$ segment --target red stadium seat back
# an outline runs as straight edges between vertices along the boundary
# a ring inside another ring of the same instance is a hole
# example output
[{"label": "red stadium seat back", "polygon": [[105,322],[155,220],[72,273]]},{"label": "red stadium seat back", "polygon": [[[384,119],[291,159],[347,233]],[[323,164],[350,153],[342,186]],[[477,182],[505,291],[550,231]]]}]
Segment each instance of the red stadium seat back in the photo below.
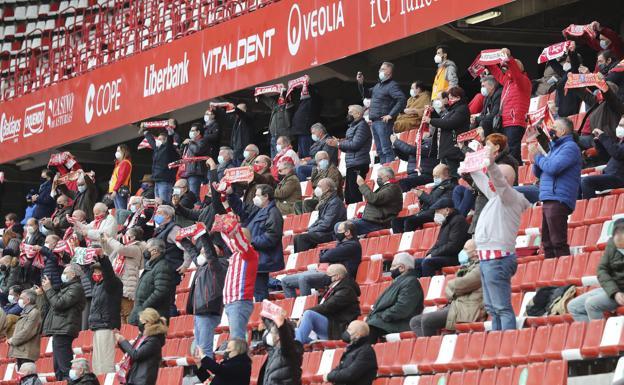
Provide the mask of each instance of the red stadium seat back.
[{"label": "red stadium seat back", "polygon": [[531,362],[535,362],[544,361],[546,357],[546,351],[547,351],[550,338],[551,330],[553,330],[553,327],[549,325],[540,326],[536,329],[534,339],[532,344],[531,349],[528,355],[528,360]]}]

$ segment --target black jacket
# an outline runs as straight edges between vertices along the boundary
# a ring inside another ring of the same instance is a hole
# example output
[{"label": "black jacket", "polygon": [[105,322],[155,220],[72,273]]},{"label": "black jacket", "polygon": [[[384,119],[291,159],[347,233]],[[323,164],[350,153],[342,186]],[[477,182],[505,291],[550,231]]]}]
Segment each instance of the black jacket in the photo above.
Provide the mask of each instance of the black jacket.
[{"label": "black jacket", "polygon": [[327,378],[329,382],[338,385],[371,385],[376,377],[378,365],[377,364],[377,358],[374,350],[366,338],[361,338],[357,341],[347,346],[338,366],[328,373]]},{"label": "black jacket", "polygon": [[293,115],[291,129],[291,135],[310,135],[310,128],[314,123],[319,121],[319,117],[318,104],[314,97],[311,96],[300,100],[299,105]]},{"label": "black jacket", "polygon": [[121,320],[120,316],[121,308],[121,301],[123,293],[123,283],[115,274],[109,258],[105,256],[99,259],[103,280],[99,283],[92,281],[93,287],[92,289],[93,293],[88,321],[90,330],[111,329],[119,329],[121,326]]},{"label": "black jacket", "polygon": [[470,112],[467,104],[465,100],[461,99],[450,107],[445,115],[441,118],[432,118],[430,124],[436,128],[434,138],[438,139],[438,159],[444,161],[445,159],[456,160],[460,160],[464,158],[459,148],[455,147],[457,135],[462,133],[468,130],[470,126]]},{"label": "black jacket", "polygon": [[174,279],[174,272],[163,256],[159,256],[156,260],[151,260],[147,262],[138,282],[135,297],[135,304],[129,319],[129,324],[138,325],[138,317],[140,312],[148,307],[154,308],[163,316],[168,318],[171,295],[171,292],[175,290]]},{"label": "black jacket", "polygon": [[346,208],[343,201],[334,192],[332,197],[321,201],[318,207],[319,215],[318,213],[318,218],[308,229],[308,233],[334,234],[334,225],[339,222],[346,220]]},{"label": "black jacket", "polygon": [[612,175],[620,178],[624,178],[624,142],[618,139],[614,139],[606,133],[602,133],[596,141],[598,150],[608,153],[609,159],[606,167],[603,171],[603,175]]},{"label": "black jacket", "polygon": [[337,166],[339,162],[338,159],[338,148],[331,146],[329,146],[326,142],[329,137],[330,136],[326,134],[323,138],[319,138],[319,140],[313,143],[310,147],[310,155],[312,164],[316,164],[314,160],[316,154],[320,151],[326,151],[329,155],[330,163]]},{"label": "black jacket", "polygon": [[323,250],[320,253],[320,263],[339,263],[344,265],[352,278],[355,279],[359,265],[361,261],[362,253],[361,245],[358,239],[354,238],[355,239],[346,239],[341,242],[338,242],[335,247]]},{"label": "black jacket", "polygon": [[207,155],[216,160],[217,159],[220,147],[221,135],[221,129],[219,123],[215,120],[214,120],[204,126],[204,130],[203,135],[206,140],[207,145],[206,154]]},{"label": "black jacket", "polygon": [[443,181],[438,185],[433,188],[430,193],[423,192],[419,198],[420,210],[420,214],[426,211],[429,212],[429,209],[434,203],[443,198],[452,198],[452,192],[456,185],[453,179],[448,179]]},{"label": "black jacket", "polygon": [[45,291],[45,296],[49,305],[49,310],[43,323],[43,334],[47,336],[62,335],[77,337],[81,329],[82,316],[82,312],[85,306],[85,300],[84,291],[81,282],[77,277],[72,280],[62,284],[59,290],[52,288]]},{"label": "black jacket", "polygon": [[432,257],[447,257],[456,260],[459,253],[463,248],[464,244],[469,237],[468,230],[469,226],[464,217],[455,211],[453,211],[446,219],[442,225],[436,242],[432,248],[426,253]]},{"label": "black jacket", "polygon": [[[204,200],[204,204],[202,208],[197,210],[188,208],[181,205],[175,206],[176,214],[194,222],[203,222],[206,226],[207,229],[211,229],[213,224],[214,220],[216,214],[225,214],[225,209],[218,198],[220,195],[214,188],[210,182],[211,196],[216,198],[205,198],[210,200]],[[208,177],[209,182],[216,181],[217,175],[217,170],[209,170]]]},{"label": "black jacket", "polygon": [[[187,144],[181,147],[184,157],[195,157],[208,155],[210,149],[209,138],[203,135],[200,139],[192,140]],[[184,177],[187,178],[193,176],[203,177],[206,173],[206,165],[204,161],[186,163],[185,168]]]},{"label": "black jacket", "polygon": [[[240,161],[244,158],[243,153],[245,148],[248,144],[252,143],[255,132],[254,120],[252,115],[243,111],[236,107],[234,113],[235,115],[232,127],[231,138],[231,146],[234,152],[234,160]],[[219,111],[220,109],[215,110]]]},{"label": "black jacket", "polygon": [[86,190],[82,192],[71,190],[64,184],[58,186],[57,188],[62,194],[67,196],[73,200],[72,211],[79,210],[84,211],[86,215],[86,221],[90,223],[93,219],[93,208],[97,200],[98,196],[97,188],[92,180],[88,175],[84,175]]},{"label": "black jacket", "polygon": [[41,219],[49,216],[54,212],[56,205],[55,199],[51,197],[51,193],[52,181],[47,180],[40,185],[38,192],[38,196],[34,210],[32,215],[34,218]]},{"label": "black jacket", "polygon": [[[437,155],[433,147],[431,137],[421,140],[421,150],[420,169],[421,175],[432,175],[433,169],[438,163],[437,159]],[[408,162],[407,171],[408,175],[417,174],[416,167],[416,159],[417,147],[407,143],[397,138],[393,144],[393,148],[395,152],[400,159]]]},{"label": "black jacket", "polygon": [[367,122],[362,117],[362,119],[352,122],[346,132],[345,139],[340,142],[339,147],[340,150],[346,153],[345,160],[347,168],[357,166],[368,165],[371,163],[370,158],[370,152],[372,144],[372,137],[371,130]]},{"label": "black jacket", "polygon": [[[495,116],[500,115],[500,104],[502,92],[502,87],[497,86],[492,95],[487,97],[484,102],[484,106],[482,111],[480,115],[476,118],[477,125],[482,127],[484,131],[484,135],[487,136],[497,131],[493,125]],[[502,118],[503,117],[499,116],[500,121],[502,125]]]},{"label": "black jacket", "polygon": [[144,334],[147,337],[140,346],[135,346],[136,342],[140,340],[140,336],[135,340],[135,345],[131,345],[127,340],[123,340],[119,345],[121,350],[128,354],[132,360],[132,365],[127,374],[127,385],[155,385],[157,380],[160,365],[162,357],[162,347],[164,346],[167,332],[166,326],[159,324],[146,326]]},{"label": "black jacket", "polygon": [[189,190],[183,194],[180,198],[179,205],[186,208],[192,209],[198,201],[198,199],[194,192],[193,192]]},{"label": "black jacket", "polygon": [[189,303],[191,307],[187,306],[187,313],[197,315],[221,315],[223,310],[223,290],[228,264],[226,258],[221,258],[209,257],[210,253],[206,253],[207,261],[204,265],[197,268],[191,287],[189,297]]},{"label": "black jacket", "polygon": [[[59,264],[59,257],[45,246],[43,246],[40,252],[43,256],[45,260],[44,268],[42,274],[50,279],[52,286],[53,287],[58,290],[61,286],[62,282],[61,277],[63,269]],[[70,258],[66,258],[66,263],[69,262]],[[63,253],[63,257],[65,257],[65,253]]]},{"label": "black jacket", "polygon": [[250,357],[246,354],[240,354],[231,358],[218,363],[212,358],[207,356],[202,359],[200,368],[195,367],[194,372],[202,383],[209,378],[209,372],[215,376],[212,380],[211,385],[249,385],[250,381],[252,364]]},{"label": "black jacket", "polygon": [[174,183],[176,175],[176,169],[168,169],[168,164],[178,159],[179,157],[174,144],[174,138],[175,134],[167,135],[167,142],[158,147],[156,146],[155,137],[150,131],[145,131],[144,136],[147,141],[153,149],[152,162],[152,179],[156,182],[165,182]]},{"label": "black jacket", "polygon": [[68,385],[100,385],[100,383],[96,375],[92,373],[87,373],[75,381],[70,381],[69,380]]},{"label": "black jacket", "polygon": [[339,282],[334,288],[328,290],[324,297],[324,301],[318,305],[309,309],[323,315],[328,318],[328,336],[330,340],[335,340],[340,339],[342,333],[347,327],[350,322],[356,319],[360,315],[359,298],[361,292],[358,284],[351,277],[346,277]]},{"label": "black jacket", "polygon": [[184,260],[184,255],[183,251],[178,248],[176,244],[168,241],[169,235],[174,229],[177,224],[173,221],[171,221],[163,226],[162,226],[155,229],[153,237],[162,240],[165,244],[165,250],[164,259],[171,265],[174,271],[183,264]]},{"label": "black jacket", "polygon": [[373,121],[381,119],[384,115],[390,115],[395,119],[401,111],[403,111],[406,105],[406,99],[397,82],[396,82],[391,78],[383,81],[379,81],[373,88],[365,88],[363,84],[357,84],[362,98],[371,98],[369,113],[369,118]]},{"label": "black jacket", "polygon": [[[225,170],[236,167],[234,166],[236,165],[232,162],[234,161],[228,161],[227,163],[223,164],[219,164],[217,168],[217,173],[218,181],[219,181],[223,178],[225,171]],[[236,186],[233,187],[236,188]]]},{"label": "black jacket", "polygon": [[564,88],[568,78],[568,73],[578,73],[578,69],[580,62],[578,54],[571,54],[569,53],[571,68],[569,72],[565,72],[561,63],[556,60],[552,60],[548,62],[548,65],[556,72],[560,79],[556,85],[556,94],[557,114],[561,117],[569,117],[567,116],[578,114],[579,112],[581,101],[577,94],[568,91]]},{"label": "black jacket", "polygon": [[261,369],[258,379],[258,384],[269,385],[300,385],[302,375],[303,345],[294,339],[294,332],[289,324],[286,322],[278,329],[280,341],[279,346],[269,348],[268,357]]}]

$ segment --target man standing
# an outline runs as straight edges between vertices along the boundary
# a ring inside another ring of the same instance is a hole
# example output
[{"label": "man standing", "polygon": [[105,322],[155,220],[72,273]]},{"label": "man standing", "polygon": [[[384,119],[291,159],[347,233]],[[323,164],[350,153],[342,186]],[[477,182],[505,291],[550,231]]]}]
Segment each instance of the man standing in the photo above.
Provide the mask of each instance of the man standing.
[{"label": "man standing", "polygon": [[372,122],[372,130],[377,151],[381,164],[393,161],[395,157],[390,140],[390,136],[393,132],[393,128],[394,120],[405,107],[406,103],[406,98],[399,86],[392,78],[394,65],[389,62],[383,62],[379,70],[379,81],[373,88],[364,88],[364,77],[360,71],[357,75],[358,88],[362,98],[371,98],[371,103],[369,111],[369,118]]},{"label": "man standing", "polygon": [[[515,173],[511,166],[504,164],[499,166],[495,162],[495,154],[491,151],[488,169],[489,179],[482,171],[472,172],[471,175],[475,183],[488,199],[488,203],[483,209],[475,231],[474,238],[479,255],[485,309],[492,317],[492,330],[516,329],[515,313],[511,304],[511,279],[517,269],[517,262],[515,252],[515,243],[522,213],[531,206],[528,200],[520,193],[513,189]],[[490,187],[490,181],[494,187]]]},{"label": "man standing", "polygon": [[40,352],[40,340],[41,314],[35,305],[37,296],[35,292],[31,290],[25,290],[20,295],[18,302],[19,306],[23,309],[15,325],[12,337],[6,341],[9,346],[8,357],[16,359],[18,368],[25,362],[34,362],[39,358]]},{"label": "man standing", "polygon": [[145,138],[153,150],[152,161],[152,178],[155,182],[155,197],[167,202],[171,199],[172,190],[176,175],[176,170],[168,168],[168,164],[178,159],[178,155],[174,143],[174,138],[176,135],[173,128],[168,128],[166,132],[160,132],[156,138],[148,129],[144,133]]},{"label": "man standing", "polygon": [[580,150],[572,135],[574,128],[572,121],[567,118],[559,118],[555,122],[549,154],[545,155],[538,154],[537,144],[529,145],[529,154],[534,160],[533,171],[536,177],[540,179],[540,199],[543,203],[543,220],[541,233],[543,246],[546,258],[553,258],[570,254],[567,235],[567,218],[574,210],[581,183],[582,158]]},{"label": "man standing", "polygon": [[371,385],[376,377],[378,367],[376,354],[369,341],[369,326],[363,321],[355,320],[350,323],[346,331],[343,333],[342,338],[348,345],[342,357],[338,366],[328,373],[324,375],[324,381],[336,384],[353,385]]},{"label": "man standing", "polygon": [[457,66],[454,62],[448,59],[448,47],[443,45],[436,46],[436,54],[434,57],[434,61],[438,66],[434,80],[431,95],[432,101],[440,98],[442,92],[447,92],[450,88],[458,86]]}]

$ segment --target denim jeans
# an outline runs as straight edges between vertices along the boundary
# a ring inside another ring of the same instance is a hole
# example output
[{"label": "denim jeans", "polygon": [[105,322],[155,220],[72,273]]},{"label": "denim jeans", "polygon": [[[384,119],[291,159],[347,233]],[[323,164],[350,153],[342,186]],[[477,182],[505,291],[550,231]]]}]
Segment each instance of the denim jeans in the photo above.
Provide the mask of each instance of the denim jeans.
[{"label": "denim jeans", "polygon": [[310,134],[305,134],[307,135],[298,135],[297,138],[298,151],[298,156],[302,159],[310,156],[310,148],[313,142]]},{"label": "denim jeans", "polygon": [[212,358],[214,349],[213,347],[214,341],[214,329],[219,325],[221,318],[219,315],[194,315],[194,334],[196,343],[203,351],[206,355]]},{"label": "denim jeans", "polygon": [[163,202],[170,202],[172,194],[173,188],[173,183],[167,182],[156,182],[155,185],[155,197],[158,198],[162,199]]},{"label": "denim jeans", "polygon": [[390,136],[392,135],[393,131],[393,123],[392,121],[385,123],[381,120],[377,120],[372,122],[372,126],[373,136],[376,148],[377,153],[379,157],[381,164],[387,163],[393,161],[395,157],[390,140]]},{"label": "denim jeans", "polygon": [[116,194],[114,200],[115,209],[118,210],[123,210],[127,209],[128,196],[125,196],[123,197],[118,194]]},{"label": "denim jeans", "polygon": [[518,160],[519,164],[523,163],[521,155],[521,142],[525,132],[525,127],[521,126],[509,126],[503,128],[503,132],[506,137],[507,135],[509,149],[512,156]]},{"label": "denim jeans", "polygon": [[306,310],[303,314],[299,327],[295,331],[295,339],[303,344],[306,344],[312,341],[309,334],[313,331],[317,335],[316,339],[323,340],[328,340],[328,325],[329,327],[328,318],[312,310]]},{"label": "denim jeans", "polygon": [[225,305],[225,311],[228,319],[230,339],[237,338],[247,339],[247,325],[254,306],[251,300],[240,300]]},{"label": "denim jeans", "polygon": [[327,276],[324,272],[309,271],[286,276],[281,279],[284,294],[286,298],[292,298],[297,297],[296,289],[299,288],[300,292],[299,296],[307,296],[312,294],[311,289],[319,289],[325,286]]},{"label": "denim jeans", "polygon": [[204,181],[206,179],[200,176],[190,176],[186,179],[188,180],[189,190],[193,192],[197,197],[199,200],[200,196],[200,191],[201,185]]},{"label": "denim jeans", "polygon": [[604,190],[624,187],[624,180],[615,175],[592,175],[581,178],[581,184],[583,199],[588,199],[592,198],[596,196],[595,192]]},{"label": "denim jeans", "polygon": [[614,299],[610,298],[602,288],[596,288],[570,301],[567,306],[568,310],[573,317],[575,321],[588,322],[591,320],[600,319],[604,318],[604,311],[610,312],[615,310],[618,308],[618,304]]},{"label": "denim jeans", "polygon": [[314,164],[307,164],[305,165],[301,165],[296,167],[295,172],[296,170],[296,174],[301,182],[305,181],[310,177],[315,166]]},{"label": "denim jeans", "polygon": [[374,231],[376,231],[387,228],[389,226],[385,226],[375,223],[362,219],[357,219],[352,221],[356,228],[358,236],[362,236]]},{"label": "denim jeans", "polygon": [[492,318],[492,330],[507,330],[516,328],[516,320],[514,310],[511,303],[511,279],[517,269],[517,263],[516,254],[498,259],[492,260],[485,260],[480,262],[480,269],[483,291],[483,297],[485,309]]}]

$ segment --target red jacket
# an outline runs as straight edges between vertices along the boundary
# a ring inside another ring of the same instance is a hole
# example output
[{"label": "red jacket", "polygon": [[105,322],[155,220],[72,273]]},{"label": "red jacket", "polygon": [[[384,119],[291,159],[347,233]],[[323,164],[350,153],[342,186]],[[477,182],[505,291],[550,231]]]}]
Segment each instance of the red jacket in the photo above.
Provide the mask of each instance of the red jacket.
[{"label": "red jacket", "polygon": [[507,63],[508,69],[504,74],[498,65],[488,65],[487,67],[491,73],[499,83],[503,85],[503,89],[501,99],[502,121],[503,127],[516,126],[526,126],[525,118],[529,109],[532,89],[532,84],[525,72],[521,71],[513,57],[510,57]]}]

